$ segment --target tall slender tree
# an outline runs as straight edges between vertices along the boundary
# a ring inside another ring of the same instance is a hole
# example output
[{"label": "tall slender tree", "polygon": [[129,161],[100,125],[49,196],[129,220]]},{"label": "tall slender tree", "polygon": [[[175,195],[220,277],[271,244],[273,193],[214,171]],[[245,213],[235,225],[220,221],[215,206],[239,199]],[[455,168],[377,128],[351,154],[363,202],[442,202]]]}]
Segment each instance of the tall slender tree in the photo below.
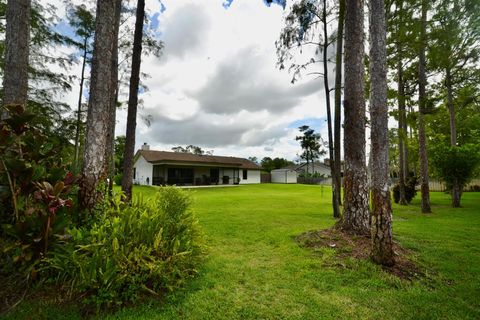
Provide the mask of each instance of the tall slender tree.
[{"label": "tall slender tree", "polygon": [[95,19],[93,15],[83,4],[79,6],[74,6],[68,10],[68,16],[69,24],[74,27],[76,36],[80,38],[80,41],[73,40],[72,42],[76,48],[80,50],[82,57],[82,66],[80,75],[79,92],[76,116],[76,127],[74,145],[75,148],[73,164],[75,169],[78,169],[79,165],[78,161],[80,154],[80,138],[83,125],[82,120],[83,92],[84,88],[86,67],[89,61],[89,55],[91,55],[91,39],[93,38],[95,29]]},{"label": "tall slender tree", "polygon": [[344,180],[344,201],[342,223],[342,228],[346,231],[359,234],[370,234],[370,227],[369,196],[366,164],[365,159],[365,147],[366,141],[365,136],[366,116],[364,92],[364,0],[345,0],[345,48],[344,115],[344,155],[345,159]]},{"label": "tall slender tree", "polygon": [[342,168],[341,163],[341,108],[342,86],[342,75],[343,53],[344,22],[345,14],[345,0],[339,0],[338,24],[337,28],[336,45],[335,74],[335,78],[334,123],[334,156],[335,176],[333,176],[336,193],[336,202],[341,206],[341,172]]},{"label": "tall slender tree", "polygon": [[323,59],[323,74],[326,108],[327,113],[328,135],[328,146],[330,162],[330,171],[332,179],[332,204],[334,217],[339,218],[340,216],[340,212],[337,194],[340,191],[336,188],[335,179],[336,176],[335,171],[335,166],[333,133],[333,129],[331,109],[330,89],[329,80],[329,73],[328,62],[329,64],[328,50],[331,41],[328,33],[327,6],[327,1],[323,0],[321,19],[323,27],[323,41],[322,45]]},{"label": "tall slender tree", "polygon": [[103,191],[98,188],[100,184],[106,182],[108,171],[109,162],[105,152],[108,146],[112,123],[110,115],[112,108],[112,97],[115,93],[115,88],[112,80],[114,72],[112,62],[116,50],[117,34],[116,11],[122,0],[98,0],[96,14],[96,24],[89,97],[89,104],[87,118],[86,139],[79,193],[79,203],[81,207],[92,212],[96,204],[103,197]]},{"label": "tall slender tree", "polygon": [[[330,171],[332,178],[332,200],[333,214],[336,218],[340,217],[340,213],[339,202],[341,189],[339,181],[339,174],[335,173],[337,169],[334,148],[334,131],[332,118],[330,93],[331,89],[329,77],[330,70],[329,65],[330,62],[329,49],[336,40],[337,40],[330,30],[332,22],[331,18],[335,11],[335,7],[331,1],[323,0],[300,0],[293,4],[290,12],[285,19],[286,26],[282,31],[279,41],[276,42],[279,61],[280,69],[284,68],[284,63],[288,60],[294,60],[294,56],[290,51],[296,47],[302,47],[312,45],[317,48],[313,57],[304,63],[292,63],[289,70],[293,70],[293,83],[298,78],[303,70],[316,64],[321,63],[322,69],[318,72],[310,72],[323,78],[323,83],[325,94],[325,99],[327,118],[328,140],[328,146],[330,162]],[[343,15],[343,2],[339,8],[341,15]],[[340,128],[338,128],[337,136],[340,140]],[[343,22],[341,25],[341,36],[343,36]],[[340,109],[337,113],[337,118],[340,119]],[[336,144],[340,149],[340,141]],[[341,65],[340,67],[340,77],[341,75]],[[339,87],[341,86],[341,79]]]},{"label": "tall slender tree", "polygon": [[376,160],[372,162],[372,220],[371,224],[372,250],[371,257],[376,263],[389,266],[394,265],[394,256],[392,244],[392,212],[389,188],[389,170],[388,166],[389,158],[387,87],[387,63],[386,38],[385,5],[384,0],[369,0],[370,65],[370,108],[371,130],[371,157]]},{"label": "tall slender tree", "polygon": [[132,196],[133,172],[136,125],[138,98],[138,94],[140,78],[140,73],[142,49],[143,28],[145,15],[145,0],[138,0],[137,4],[135,30],[133,48],[132,62],[130,82],[130,86],[128,106],[127,126],[126,133],[126,140],[124,158],[122,184],[122,190],[125,194],[127,201],[130,201]]},{"label": "tall slender tree", "polygon": [[115,137],[116,115],[118,102],[119,88],[118,69],[119,61],[118,57],[119,49],[119,31],[122,8],[122,0],[117,0],[117,4],[115,8],[114,17],[115,21],[114,32],[113,36],[115,40],[113,44],[113,54],[111,58],[112,69],[111,78],[111,85],[114,90],[111,94],[110,99],[109,124],[109,129],[107,139],[107,146],[105,150],[105,157],[108,163],[108,189],[111,193],[113,189],[113,183],[115,172],[115,151],[114,153]]},{"label": "tall slender tree", "polygon": [[[28,96],[28,77],[29,45],[30,17],[31,0],[8,0],[7,4],[6,13],[5,53],[5,61],[3,83],[3,105],[21,105],[26,107]],[[2,114],[2,117],[8,117],[8,114]]]},{"label": "tall slender tree", "polygon": [[426,75],[426,56],[427,34],[426,35],[427,22],[428,0],[422,0],[421,9],[421,22],[419,48],[419,67],[418,71],[419,87],[418,99],[419,99],[418,127],[419,143],[420,170],[421,188],[421,209],[422,213],[431,213],[429,186],[429,181],[428,158],[426,142],[425,123],[424,116],[427,96],[426,95],[426,86],[427,82]]}]

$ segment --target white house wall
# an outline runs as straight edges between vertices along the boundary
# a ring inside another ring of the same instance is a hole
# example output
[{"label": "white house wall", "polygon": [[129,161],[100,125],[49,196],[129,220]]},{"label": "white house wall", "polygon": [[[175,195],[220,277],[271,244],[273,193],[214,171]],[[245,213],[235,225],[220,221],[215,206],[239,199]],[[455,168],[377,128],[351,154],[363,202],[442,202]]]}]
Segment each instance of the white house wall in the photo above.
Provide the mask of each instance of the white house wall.
[{"label": "white house wall", "polygon": [[297,183],[297,174],[296,172],[292,170],[286,171],[287,170],[283,170],[281,171],[272,171],[271,174],[271,182],[274,183]]},{"label": "white house wall", "polygon": [[135,177],[134,182],[135,184],[146,185],[152,185],[152,183],[153,165],[145,160],[143,156],[140,155],[136,162],[134,166],[135,170]]},{"label": "white house wall", "polygon": [[240,179],[240,184],[257,184],[261,183],[261,179],[260,177],[261,171],[259,170],[247,170],[247,179],[244,180],[243,177],[243,169],[240,169],[239,173]]}]

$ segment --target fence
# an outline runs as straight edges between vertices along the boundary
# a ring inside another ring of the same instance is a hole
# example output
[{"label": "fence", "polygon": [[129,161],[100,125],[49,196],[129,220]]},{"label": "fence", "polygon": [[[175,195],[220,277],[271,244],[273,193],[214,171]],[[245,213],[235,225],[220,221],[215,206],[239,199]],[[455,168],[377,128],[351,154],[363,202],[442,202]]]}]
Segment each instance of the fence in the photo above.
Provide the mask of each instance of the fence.
[{"label": "fence", "polygon": [[271,183],[271,174],[269,173],[261,173],[260,178],[261,183]]},{"label": "fence", "polygon": [[[438,191],[442,192],[447,190],[446,186],[444,182],[436,180],[429,180],[429,187],[430,191]],[[464,191],[480,191],[480,179],[473,179],[470,183],[465,186]]]},{"label": "fence", "polygon": [[331,178],[327,178],[317,177],[316,178],[310,177],[298,177],[297,179],[297,183],[302,184],[311,184],[326,185],[330,185],[332,184],[332,180]]}]

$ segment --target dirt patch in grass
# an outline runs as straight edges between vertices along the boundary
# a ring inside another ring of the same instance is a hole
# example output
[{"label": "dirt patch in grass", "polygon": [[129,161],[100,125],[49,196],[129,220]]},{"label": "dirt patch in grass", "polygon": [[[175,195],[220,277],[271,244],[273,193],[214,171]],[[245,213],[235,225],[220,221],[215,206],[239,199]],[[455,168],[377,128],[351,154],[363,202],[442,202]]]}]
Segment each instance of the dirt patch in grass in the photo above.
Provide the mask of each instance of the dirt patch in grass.
[{"label": "dirt patch in grass", "polygon": [[[324,248],[334,249],[336,258],[340,260],[337,265],[346,266],[343,262],[349,258],[361,260],[370,260],[371,238],[367,236],[363,236],[355,235],[344,232],[338,228],[334,227],[329,229],[308,231],[297,236],[295,240],[300,246],[313,249]],[[412,259],[412,253],[406,249],[400,246],[400,244],[394,241],[395,265],[392,267],[381,266],[383,270],[402,279],[409,281],[425,277],[425,275],[415,263]]]}]

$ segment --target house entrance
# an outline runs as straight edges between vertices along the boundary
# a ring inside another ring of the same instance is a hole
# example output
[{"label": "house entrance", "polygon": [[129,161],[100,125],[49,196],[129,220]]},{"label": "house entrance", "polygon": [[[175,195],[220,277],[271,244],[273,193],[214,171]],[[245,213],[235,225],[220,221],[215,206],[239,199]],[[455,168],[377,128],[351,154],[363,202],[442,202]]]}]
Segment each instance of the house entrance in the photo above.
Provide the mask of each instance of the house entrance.
[{"label": "house entrance", "polygon": [[214,184],[218,184],[219,182],[219,169],[217,168],[214,168],[210,169],[210,183]]}]

